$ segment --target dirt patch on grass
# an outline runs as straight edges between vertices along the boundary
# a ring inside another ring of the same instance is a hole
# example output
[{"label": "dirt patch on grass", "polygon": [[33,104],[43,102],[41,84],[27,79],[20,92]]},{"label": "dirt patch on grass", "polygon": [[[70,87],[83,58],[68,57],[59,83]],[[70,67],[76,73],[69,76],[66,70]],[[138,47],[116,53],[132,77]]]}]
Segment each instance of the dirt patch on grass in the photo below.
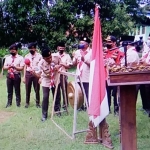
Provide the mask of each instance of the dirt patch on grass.
[{"label": "dirt patch on grass", "polygon": [[5,121],[11,117],[15,115],[15,113],[13,112],[0,111],[0,123],[4,122]]}]

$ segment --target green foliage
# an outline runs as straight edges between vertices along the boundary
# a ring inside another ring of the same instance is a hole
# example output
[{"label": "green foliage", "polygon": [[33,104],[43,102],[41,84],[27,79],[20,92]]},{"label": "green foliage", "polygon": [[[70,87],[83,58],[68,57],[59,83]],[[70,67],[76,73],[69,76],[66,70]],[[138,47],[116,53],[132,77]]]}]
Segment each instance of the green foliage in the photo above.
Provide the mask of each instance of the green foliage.
[{"label": "green foliage", "polygon": [[4,57],[4,56],[9,54],[9,53],[8,49],[4,48],[1,48],[0,51],[0,57]]},{"label": "green foliage", "polygon": [[[100,16],[102,28],[102,34],[104,38],[109,34],[113,34],[118,37],[122,34],[128,34],[131,29],[133,28],[134,20],[141,21],[135,17],[138,7],[136,0],[124,0],[123,3],[113,0],[67,0],[57,0],[55,6],[51,7],[47,5],[48,0],[5,0],[0,3],[0,47],[4,47],[4,46],[8,47],[11,43],[18,42],[22,38],[24,39],[24,43],[32,42],[33,41],[37,41],[40,45],[43,38],[45,39],[47,44],[51,47],[52,50],[55,50],[58,41],[63,40],[67,42],[68,48],[67,46],[67,51],[73,50],[68,46],[70,45],[78,42],[79,38],[84,35],[86,35],[92,38],[93,28],[93,22],[95,3],[97,3],[101,6],[100,12]],[[74,31],[78,32],[77,36],[74,35]],[[82,18],[78,17],[82,14]],[[132,13],[134,15],[128,15]]]},{"label": "green foliage", "polygon": [[25,55],[29,53],[29,51],[27,50],[18,50],[18,54],[24,57]]},{"label": "green foliage", "polygon": [[[9,55],[10,54],[8,49],[4,48],[1,48],[0,51],[0,57],[4,57],[5,55]],[[28,52],[28,50],[18,50],[18,54],[24,57]]]},{"label": "green foliage", "polygon": [[113,19],[109,20],[106,20],[105,23],[104,30],[111,34],[116,35],[118,38],[121,35],[128,35],[130,31],[131,32],[132,32],[134,28],[135,23],[132,19],[130,15],[126,13],[127,6],[123,5],[125,6],[118,5],[118,7],[117,5],[114,11],[114,14]]}]

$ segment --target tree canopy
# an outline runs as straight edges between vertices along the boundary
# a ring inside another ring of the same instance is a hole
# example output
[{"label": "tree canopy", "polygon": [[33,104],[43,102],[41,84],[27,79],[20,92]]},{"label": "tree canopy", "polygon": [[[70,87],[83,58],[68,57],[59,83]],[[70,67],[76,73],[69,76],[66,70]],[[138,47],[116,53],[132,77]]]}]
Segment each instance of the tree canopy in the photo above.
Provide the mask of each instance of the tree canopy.
[{"label": "tree canopy", "polygon": [[[112,34],[118,37],[123,34],[127,34],[132,31],[135,25],[135,22],[140,20],[135,20],[136,13],[139,9],[136,0],[101,0],[48,0],[5,0],[0,3],[0,47],[8,46],[13,43],[23,38],[22,42],[26,43],[34,41],[38,41],[39,43],[44,39],[49,45],[53,50],[59,40],[66,40],[68,44],[76,42],[80,36],[86,35],[92,37],[93,30],[94,16],[95,5],[96,3],[100,5],[100,16],[102,28],[102,34],[105,38],[108,34]],[[47,5],[51,3],[53,5]]]}]

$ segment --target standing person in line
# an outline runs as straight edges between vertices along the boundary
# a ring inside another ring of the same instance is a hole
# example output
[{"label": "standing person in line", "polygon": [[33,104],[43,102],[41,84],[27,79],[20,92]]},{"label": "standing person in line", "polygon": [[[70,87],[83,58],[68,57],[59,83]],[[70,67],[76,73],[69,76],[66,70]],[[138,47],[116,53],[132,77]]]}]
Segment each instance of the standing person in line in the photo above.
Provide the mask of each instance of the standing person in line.
[{"label": "standing person in line", "polygon": [[[60,59],[60,64],[59,62],[60,67],[59,71],[62,71],[67,72],[71,65],[72,65],[72,61],[70,55],[65,52],[66,46],[65,48],[65,43],[61,41],[61,43],[60,41],[57,45],[57,51],[58,49],[57,55],[58,55]],[[58,85],[58,89],[59,91],[61,87],[62,91],[63,101],[63,106],[62,106],[65,110],[66,108],[68,106],[68,102],[67,89],[67,76],[61,74],[60,77],[60,84]],[[67,99],[66,98],[67,102],[67,106],[65,105],[65,95]],[[64,87],[64,83],[65,85],[65,90]],[[64,81],[63,79],[64,77]]]},{"label": "standing person in line", "polygon": [[[143,110],[147,113],[149,114],[149,118],[150,116],[150,84],[141,84],[143,85],[139,85],[139,89],[141,97],[142,103],[142,110]],[[150,34],[147,40],[143,45],[142,57],[141,57],[140,61],[148,65],[150,65]]]},{"label": "standing person in line", "polygon": [[[80,40],[79,44],[79,48],[78,50],[74,52],[73,57],[73,65],[76,65],[77,67],[76,73],[80,78],[80,79],[83,84],[83,86],[87,100],[88,102],[89,87],[89,83],[90,69],[91,53],[90,44],[89,46],[90,42],[90,39],[87,37],[82,37]],[[87,108],[84,106],[82,106],[80,110],[84,110]],[[80,85],[80,82],[79,83]]]},{"label": "standing person in line", "polygon": [[26,91],[26,103],[25,108],[28,108],[30,103],[30,96],[32,84],[33,82],[34,92],[35,90],[36,103],[36,107],[39,108],[40,108],[40,86],[38,82],[38,79],[32,72],[36,70],[37,68],[37,66],[39,62],[42,58],[41,54],[37,52],[36,48],[36,44],[34,41],[33,43],[29,43],[28,45],[29,53],[25,56],[25,60],[29,60],[29,64],[26,64],[24,68],[24,78],[23,82],[25,83]]},{"label": "standing person in line", "polygon": [[[110,64],[115,64],[119,65],[121,63],[121,59],[124,57],[124,53],[120,51],[116,44],[117,40],[116,37],[115,37],[111,35],[112,36],[108,36],[105,40],[105,42],[107,49],[105,51],[104,55],[104,59],[107,63],[107,65]],[[114,106],[114,112],[115,116],[117,113],[118,115],[119,109],[117,98],[117,86],[108,86],[107,82],[106,85],[108,100],[109,110],[111,113],[111,96],[113,96]]]},{"label": "standing person in line", "polygon": [[[134,38],[136,37],[132,36],[122,36],[121,39],[121,41],[126,42],[128,43],[127,48],[126,56],[127,64],[130,65],[138,64],[140,59],[139,56],[139,55],[135,46],[135,43],[132,42],[134,42]],[[124,56],[121,61],[121,66],[124,66],[125,64],[125,56]]]},{"label": "standing person in line", "polygon": [[11,55],[7,57],[6,57],[3,69],[8,71],[7,76],[7,80],[6,80],[8,96],[7,101],[6,108],[11,106],[12,104],[13,92],[13,88],[14,86],[16,97],[16,103],[17,107],[20,107],[21,99],[21,93],[20,89],[21,79],[21,75],[20,71],[22,71],[24,66],[24,60],[22,56],[18,55],[18,48],[17,44],[12,44],[9,48],[10,53]]}]

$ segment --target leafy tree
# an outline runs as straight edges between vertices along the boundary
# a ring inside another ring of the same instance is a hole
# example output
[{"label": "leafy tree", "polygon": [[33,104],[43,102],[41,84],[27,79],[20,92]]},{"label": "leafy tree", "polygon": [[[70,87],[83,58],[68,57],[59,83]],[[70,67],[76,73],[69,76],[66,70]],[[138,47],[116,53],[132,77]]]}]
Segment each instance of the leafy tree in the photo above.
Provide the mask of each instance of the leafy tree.
[{"label": "leafy tree", "polygon": [[47,16],[47,9],[45,5],[43,4],[41,0],[35,0],[31,1],[27,0],[5,0],[3,4],[4,14],[5,12],[4,20],[3,20],[6,32],[6,38],[7,40],[6,45],[10,45],[9,44],[17,41],[22,37],[24,38],[25,42],[36,41],[34,40],[39,40],[43,37],[41,36],[47,32],[48,19]]},{"label": "leafy tree", "polygon": [[[33,41],[38,41],[39,44],[42,45],[42,39],[45,39],[45,43],[46,43],[54,50],[56,47],[58,41],[62,40],[66,41],[68,46],[68,50],[70,50],[70,45],[76,44],[81,36],[86,35],[92,38],[92,34],[93,30],[95,3],[99,4],[101,8],[100,11],[100,16],[102,27],[102,34],[104,39],[108,34],[112,34],[116,36],[120,36],[122,34],[126,34],[130,32],[133,27],[134,23],[133,19],[133,15],[136,15],[135,11],[138,6],[135,0],[125,0],[121,2],[114,0],[31,0],[4,0],[0,5],[0,47],[4,46],[8,46],[14,42],[19,41],[22,37],[24,40],[24,44]],[[48,1],[52,5],[50,6],[48,5]]]},{"label": "leafy tree", "polygon": [[135,24],[135,23],[132,19],[131,15],[127,14],[126,10],[127,8],[127,6],[118,4],[114,10],[114,14],[112,18],[109,20],[107,19],[103,22],[105,25],[103,29],[104,32],[112,34],[118,37],[120,37],[120,35],[127,35],[133,31]]}]

